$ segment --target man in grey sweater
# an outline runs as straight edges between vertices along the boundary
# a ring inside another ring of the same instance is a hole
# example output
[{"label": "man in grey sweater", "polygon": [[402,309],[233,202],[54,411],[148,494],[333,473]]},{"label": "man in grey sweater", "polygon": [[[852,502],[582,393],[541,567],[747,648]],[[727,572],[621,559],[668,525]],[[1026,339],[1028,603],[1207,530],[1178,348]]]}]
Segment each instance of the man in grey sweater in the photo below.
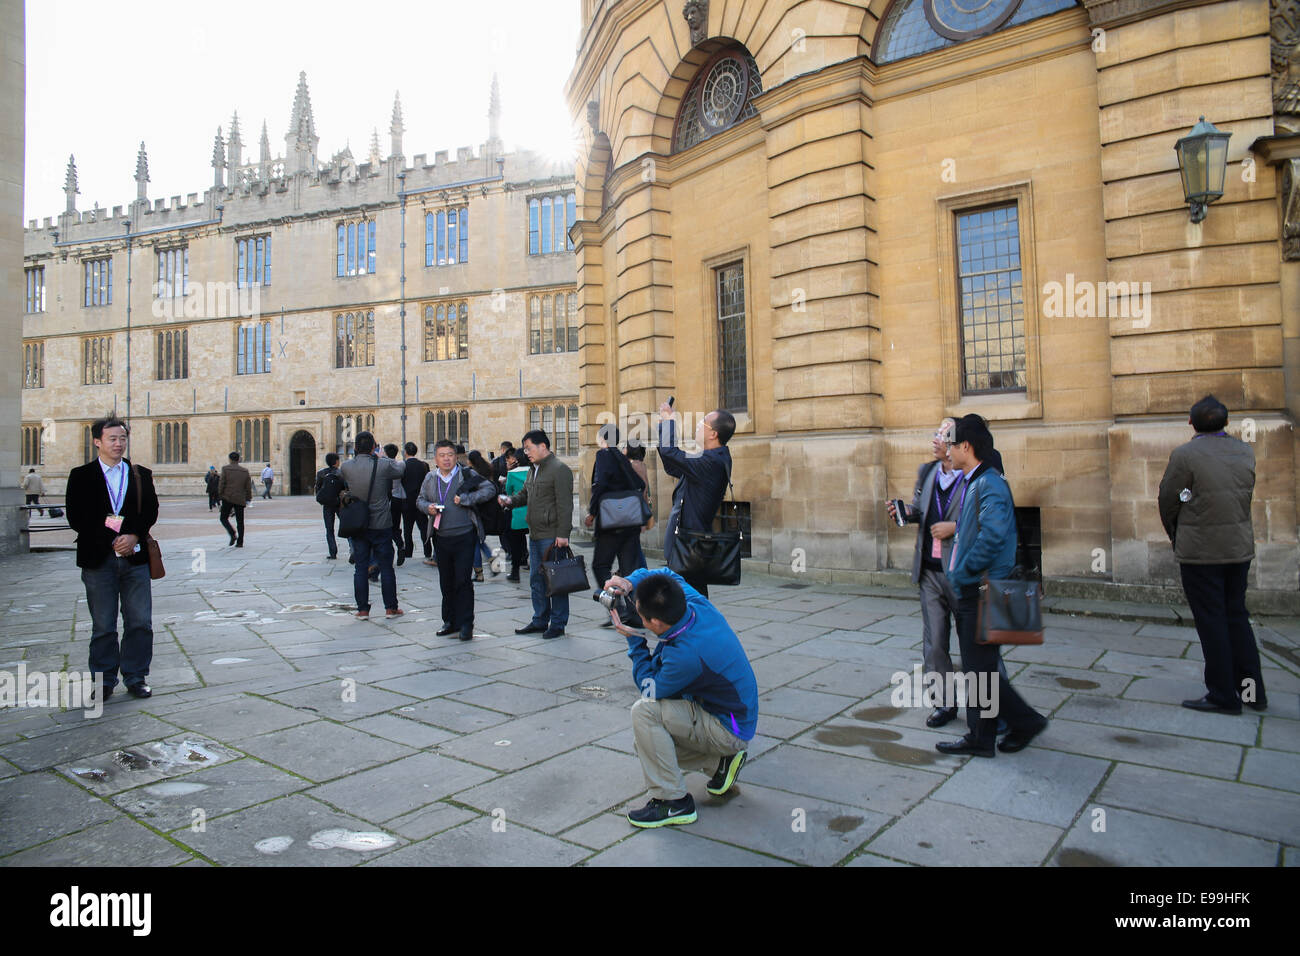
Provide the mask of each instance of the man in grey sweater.
[{"label": "man in grey sweater", "polygon": [[524,436],[523,447],[532,463],[532,470],[523,488],[514,497],[503,495],[498,497],[503,507],[528,506],[530,586],[534,616],[529,624],[516,630],[516,634],[541,633],[544,639],[563,637],[569,614],[569,595],[547,596],[542,566],[546,554],[553,547],[567,547],[572,529],[573,505],[573,472],[551,452],[549,439],[543,430],[534,430]]},{"label": "man in grey sweater", "polygon": [[355,438],[355,457],[342,465],[340,471],[350,493],[358,498],[368,496],[369,520],[366,530],[352,537],[355,562],[354,587],[358,618],[368,618],[370,609],[368,567],[377,565],[380,573],[381,589],[387,617],[395,617],[403,613],[398,604],[393,557],[392,526],[390,504],[393,480],[400,480],[404,471],[403,464],[385,456],[382,449],[377,449],[373,434],[363,430]]},{"label": "man in grey sweater", "polygon": [[1250,506],[1255,478],[1255,454],[1248,445],[1225,434],[1229,411],[1210,394],[1191,407],[1189,421],[1197,435],[1173,451],[1159,488],[1159,511],[1165,529],[1170,538],[1203,651],[1206,695],[1199,699],[1183,701],[1183,706],[1199,711],[1239,714],[1243,703],[1260,712],[1267,708],[1260,658],[1245,603],[1248,571],[1255,552]]},{"label": "man in grey sweater", "polygon": [[438,567],[442,602],[443,626],[437,633],[440,637],[459,632],[460,641],[473,639],[474,595],[471,572],[476,549],[481,533],[481,523],[474,505],[490,500],[496,492],[495,484],[483,478],[471,469],[458,466],[455,445],[447,440],[440,440],[435,447],[435,468],[428,473],[421,484],[416,506],[420,513],[430,515],[427,525]]}]

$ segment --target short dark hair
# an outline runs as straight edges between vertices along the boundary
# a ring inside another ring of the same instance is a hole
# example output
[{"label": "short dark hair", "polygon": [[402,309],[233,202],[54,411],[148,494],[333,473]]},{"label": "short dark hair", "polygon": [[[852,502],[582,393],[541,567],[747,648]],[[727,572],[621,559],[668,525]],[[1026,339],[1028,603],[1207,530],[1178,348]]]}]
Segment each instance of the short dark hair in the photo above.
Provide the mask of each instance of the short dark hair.
[{"label": "short dark hair", "polygon": [[716,417],[713,426],[722,445],[726,445],[734,434],[736,427],[735,417],[728,411],[718,409],[713,413]]},{"label": "short dark hair", "polygon": [[545,445],[549,450],[551,446],[550,440],[547,435],[543,430],[531,430],[523,436],[522,443],[526,443],[530,442],[535,445]]},{"label": "short dark hair", "polygon": [[1225,430],[1228,420],[1228,409],[1214,395],[1207,395],[1190,408],[1189,419],[1197,433],[1214,433]]},{"label": "short dark hair", "polygon": [[630,461],[643,461],[645,458],[646,450],[644,445],[640,442],[629,439],[626,453],[627,457]]},{"label": "short dark hair", "polygon": [[504,453],[509,451],[513,449],[513,444],[509,441],[504,441],[499,444],[500,450]]},{"label": "short dark hair", "polygon": [[236,463],[240,460],[240,456],[237,451],[233,451],[228,455],[228,459],[232,462],[236,462]]},{"label": "short dark hair", "polygon": [[512,447],[505,452],[505,457],[514,459],[517,467],[528,464],[529,459],[525,451],[521,448]]},{"label": "short dark hair", "polygon": [[977,414],[969,414],[957,420],[955,425],[954,444],[969,442],[975,456],[981,463],[989,460],[992,456],[994,448],[993,438],[985,420]]},{"label": "short dark hair", "polygon": [[416,456],[418,453],[418,446],[412,441],[405,442],[404,449],[403,449],[406,455],[411,456]]},{"label": "short dark hair", "polygon": [[466,450],[464,445],[460,443],[456,443],[454,446],[457,456],[466,454]]},{"label": "short dark hair", "polygon": [[599,439],[605,441],[609,447],[616,448],[620,446],[620,432],[616,424],[612,423],[606,423],[599,428],[598,435]]},{"label": "short dark hair", "polygon": [[108,428],[120,427],[123,428],[128,436],[130,435],[130,430],[126,423],[115,415],[110,415],[93,422],[91,426],[91,434],[93,439],[102,439],[104,430]]},{"label": "short dark hair", "polygon": [[356,435],[354,445],[357,456],[371,454],[376,446],[376,441],[372,433],[368,431],[362,431]]},{"label": "short dark hair", "polygon": [[396,458],[400,450],[398,445],[395,443],[386,443],[383,447],[386,455],[391,458]]},{"label": "short dark hair", "polygon": [[687,613],[687,604],[684,592],[674,578],[666,574],[647,574],[636,587],[635,596],[639,614],[644,618],[653,618],[671,626],[677,624]]},{"label": "short dark hair", "polygon": [[334,452],[330,452],[325,455],[325,460],[327,467],[336,467],[339,460],[339,455]]},{"label": "short dark hair", "polygon": [[436,442],[435,449],[435,456],[438,449],[449,448],[455,451],[456,447],[455,443],[447,439],[441,439]]}]

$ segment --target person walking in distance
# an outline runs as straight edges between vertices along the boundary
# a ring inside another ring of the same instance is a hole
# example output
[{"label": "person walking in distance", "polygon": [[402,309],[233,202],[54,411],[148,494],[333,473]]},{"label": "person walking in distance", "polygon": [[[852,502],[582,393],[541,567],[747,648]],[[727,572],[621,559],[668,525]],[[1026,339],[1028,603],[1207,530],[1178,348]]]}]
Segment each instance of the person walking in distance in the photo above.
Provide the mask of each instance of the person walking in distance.
[{"label": "person walking in distance", "polygon": [[374,436],[368,431],[362,431],[354,438],[355,457],[340,466],[340,471],[350,493],[367,501],[369,519],[366,529],[351,537],[354,553],[354,592],[358,618],[368,618],[370,613],[369,569],[374,566],[380,579],[382,596],[387,617],[396,617],[403,613],[398,604],[394,564],[391,507],[393,481],[402,479],[404,464],[385,456],[382,449],[377,448]]},{"label": "person walking in distance", "polygon": [[[525,504],[510,510],[502,540],[510,559],[511,567],[507,580],[514,583],[520,583],[520,568],[528,566],[528,509]],[[506,474],[501,481],[505,495],[510,496],[518,493],[524,486],[532,468],[522,448],[510,448],[506,453],[508,465]]]},{"label": "person walking in distance", "polygon": [[1259,712],[1268,709],[1260,658],[1245,602],[1249,568],[1255,554],[1251,507],[1255,477],[1255,454],[1248,444],[1227,435],[1228,409],[1211,394],[1191,407],[1188,421],[1195,431],[1193,439],[1173,450],[1158,490],[1159,513],[1179,564],[1183,587],[1192,611],[1203,654],[1206,693],[1202,698],[1182,701],[1183,706],[1197,711],[1238,714],[1243,704]]},{"label": "person walking in distance", "polygon": [[264,485],[264,492],[261,497],[268,500],[272,498],[271,492],[274,479],[274,471],[268,461],[261,473],[261,479]]},{"label": "person walking in distance", "polygon": [[209,511],[215,510],[220,500],[219,493],[220,476],[215,466],[211,464],[205,476],[205,486],[209,501]]},{"label": "person walking in distance", "polygon": [[[85,587],[92,628],[89,650],[89,671],[100,676],[103,702],[109,698],[120,677],[133,697],[144,699],[153,694],[148,682],[153,646],[151,580],[145,539],[158,518],[159,505],[150,470],[124,458],[129,432],[125,423],[113,416],[93,422],[90,435],[99,456],[70,472],[66,487],[66,511],[69,524],[77,533],[77,561]],[[119,645],[117,626],[120,605],[123,628]]]},{"label": "person walking in distance", "polygon": [[511,496],[502,495],[499,500],[505,508],[528,505],[530,583],[533,611],[532,620],[526,625],[515,630],[517,634],[540,633],[548,640],[563,636],[569,615],[569,595],[548,596],[541,566],[552,548],[567,547],[572,529],[573,505],[573,478],[571,469],[552,453],[548,436],[540,429],[525,434],[522,444],[532,464],[532,470],[523,488]]},{"label": "person walking in distance", "polygon": [[337,558],[337,544],[335,534],[335,528],[339,503],[339,494],[345,485],[338,467],[339,457],[338,453],[330,452],[325,457],[326,466],[315,475],[315,492],[318,503],[322,506],[326,532],[327,552],[327,559],[333,560]]},{"label": "person walking in distance", "polygon": [[[698,422],[695,439],[701,453],[688,454],[677,447],[672,405],[666,401],[660,408],[659,457],[666,473],[678,479],[673,494],[672,510],[665,526],[664,551],[669,554],[673,535],[678,527],[694,531],[712,530],[715,515],[719,512],[731,476],[732,460],[727,445],[736,428],[735,418],[728,412],[720,409],[711,412]],[[687,577],[686,581],[703,596],[708,596],[707,582]]]},{"label": "person walking in distance", "polygon": [[[253,487],[251,476],[247,469],[239,464],[240,454],[234,450],[228,455],[229,460],[222,470],[219,481],[218,493],[222,503],[218,518],[230,537],[230,545],[241,548],[244,544],[244,509],[251,502]],[[236,527],[232,528],[229,519],[233,511],[236,521]]]},{"label": "person walking in distance", "polygon": [[434,550],[437,559],[442,600],[443,627],[437,632],[439,637],[457,633],[463,642],[473,639],[474,591],[470,577],[475,551],[482,534],[479,515],[475,506],[491,499],[496,493],[495,484],[471,469],[457,465],[455,447],[449,440],[440,440],[435,448],[435,469],[425,478],[416,505],[429,516]]},{"label": "person walking in distance", "polygon": [[43,518],[45,513],[44,508],[39,506],[39,500],[43,490],[42,478],[37,474],[35,468],[30,468],[28,474],[23,476],[20,482],[20,487],[27,494],[25,503],[29,506],[35,506]]},{"label": "person walking in distance", "polygon": [[432,543],[427,533],[427,525],[428,515],[420,511],[417,503],[420,489],[430,470],[429,464],[418,458],[418,447],[413,441],[407,441],[403,447],[405,455],[403,476],[401,482],[405,495],[403,511],[404,541],[404,553],[407,558],[413,557],[414,549],[413,531],[417,531],[424,550],[424,557],[429,564],[432,559]]}]

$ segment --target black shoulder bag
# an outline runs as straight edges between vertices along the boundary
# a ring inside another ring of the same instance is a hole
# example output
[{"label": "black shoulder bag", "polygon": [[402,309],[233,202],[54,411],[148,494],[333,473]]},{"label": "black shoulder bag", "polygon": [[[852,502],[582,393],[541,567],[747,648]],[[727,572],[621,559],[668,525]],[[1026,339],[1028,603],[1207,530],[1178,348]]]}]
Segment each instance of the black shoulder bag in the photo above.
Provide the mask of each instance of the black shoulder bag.
[{"label": "black shoulder bag", "polygon": [[339,523],[338,532],[339,537],[351,538],[363,533],[369,528],[369,502],[375,481],[378,457],[372,461],[372,473],[369,488],[365,498],[359,498],[348,490],[344,490],[339,497],[341,506],[338,512]]},{"label": "black shoulder bag", "polygon": [[[683,529],[680,523],[680,515],[672,537],[665,542],[666,562],[669,568],[685,578],[706,584],[739,585],[741,578],[741,555],[743,536],[735,510],[734,488],[728,471],[728,486],[731,490],[733,514],[731,520],[737,524],[736,530],[711,531],[698,531]],[[720,511],[721,523],[725,526],[728,518]]]}]

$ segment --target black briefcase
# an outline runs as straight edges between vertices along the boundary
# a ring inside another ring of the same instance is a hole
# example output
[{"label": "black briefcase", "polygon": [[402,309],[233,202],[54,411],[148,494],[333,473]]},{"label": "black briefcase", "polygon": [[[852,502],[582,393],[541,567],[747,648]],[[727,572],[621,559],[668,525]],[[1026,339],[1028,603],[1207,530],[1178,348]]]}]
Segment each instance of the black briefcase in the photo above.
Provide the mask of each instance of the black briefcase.
[{"label": "black briefcase", "polygon": [[543,557],[542,571],[546,584],[547,597],[561,596],[589,589],[589,585],[584,560],[581,556],[575,556],[569,547],[556,548],[552,545]]}]

